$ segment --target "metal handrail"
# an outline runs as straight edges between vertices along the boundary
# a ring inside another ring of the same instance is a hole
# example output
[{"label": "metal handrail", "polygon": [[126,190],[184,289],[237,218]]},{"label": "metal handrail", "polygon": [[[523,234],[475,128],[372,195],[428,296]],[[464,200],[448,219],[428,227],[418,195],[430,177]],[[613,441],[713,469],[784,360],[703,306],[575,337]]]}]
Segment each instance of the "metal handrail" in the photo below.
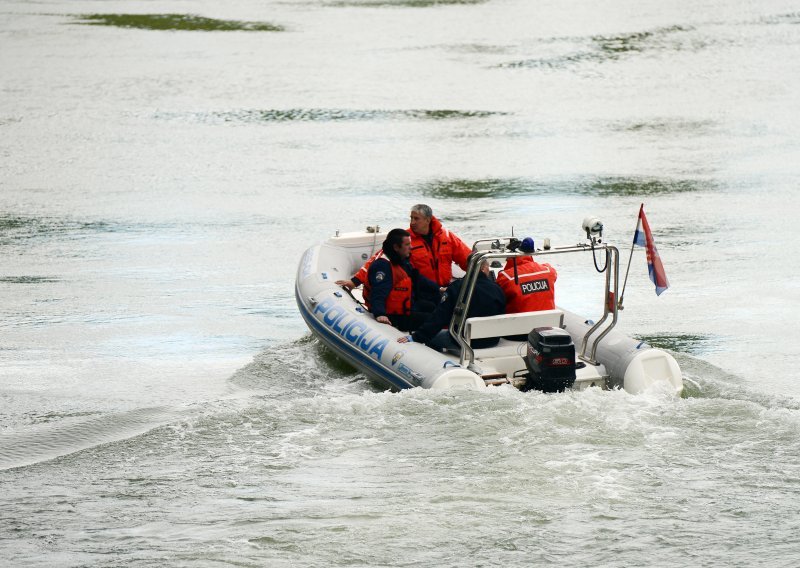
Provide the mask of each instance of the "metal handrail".
[{"label": "metal handrail", "polygon": [[[559,247],[543,250],[538,250],[533,253],[492,249],[474,252],[470,258],[449,327],[449,333],[461,348],[460,363],[462,367],[468,360],[468,368],[474,366],[474,351],[465,336],[467,316],[481,264],[487,260],[531,256],[536,257],[578,252],[594,252],[600,250],[605,251],[606,258],[605,271],[604,310],[602,318],[589,329],[583,338],[579,357],[590,364],[596,364],[595,358],[599,342],[611,331],[618,321],[618,307],[617,302],[619,283],[619,250],[611,245],[594,243],[590,244],[580,243],[573,246]],[[590,344],[590,338],[608,319],[609,315],[613,316],[610,323],[592,342],[589,357],[587,359],[586,352]],[[488,242],[511,241],[508,236],[476,241],[473,247],[474,251],[479,243]],[[609,301],[613,280],[613,302]]]},{"label": "metal handrail", "polygon": [[467,311],[470,302],[474,291],[474,283],[478,277],[475,268],[479,255],[473,255],[469,260],[465,276],[464,276],[454,310],[453,317],[450,322],[449,333],[461,348],[460,363],[463,367],[465,360],[465,354],[469,352],[470,364],[474,362],[474,353],[469,343],[463,336]]},{"label": "metal handrail", "polygon": [[[583,339],[581,352],[579,357],[589,363],[596,364],[596,353],[599,343],[615,326],[618,320],[618,306],[615,299],[618,297],[619,275],[619,252],[617,248],[609,245],[601,245],[606,252],[606,277],[604,299],[604,310],[602,318],[588,330]],[[599,334],[592,344],[591,352],[588,358],[586,356],[586,350],[588,346],[590,336],[601,327],[608,318],[610,313],[612,316],[612,320],[608,327]],[[614,302],[610,301],[609,295],[611,288],[612,270],[608,267],[613,267],[613,276],[614,290],[613,294]],[[609,310],[609,304],[612,304],[612,310]]]}]

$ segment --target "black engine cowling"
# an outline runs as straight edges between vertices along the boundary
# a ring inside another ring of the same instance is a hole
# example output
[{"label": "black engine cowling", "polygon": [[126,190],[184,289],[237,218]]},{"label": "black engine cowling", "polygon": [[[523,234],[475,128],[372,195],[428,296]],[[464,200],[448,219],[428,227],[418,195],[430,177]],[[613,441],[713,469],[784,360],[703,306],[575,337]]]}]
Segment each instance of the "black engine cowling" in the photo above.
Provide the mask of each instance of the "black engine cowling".
[{"label": "black engine cowling", "polygon": [[536,389],[546,392],[562,392],[567,388],[572,388],[576,375],[575,346],[569,333],[562,329],[551,327],[540,327],[532,330],[528,336],[527,356],[525,358],[529,373],[524,390]]}]

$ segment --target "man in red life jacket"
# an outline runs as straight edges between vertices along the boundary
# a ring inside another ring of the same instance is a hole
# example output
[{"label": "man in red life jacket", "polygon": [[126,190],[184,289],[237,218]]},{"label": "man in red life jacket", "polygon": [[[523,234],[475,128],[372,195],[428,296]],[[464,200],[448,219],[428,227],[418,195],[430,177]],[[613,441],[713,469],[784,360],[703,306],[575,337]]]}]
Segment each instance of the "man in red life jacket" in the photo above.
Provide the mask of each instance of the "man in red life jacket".
[{"label": "man in red life jacket", "polygon": [[[411,238],[411,264],[423,276],[435,282],[443,288],[449,285],[452,280],[452,262],[456,263],[465,271],[467,266],[467,258],[471,252],[470,248],[456,235],[443,227],[440,221],[434,216],[431,208],[424,204],[417,204],[411,208],[409,233]],[[350,280],[339,280],[335,284],[351,289],[365,283],[370,265],[381,254],[381,250],[370,258]],[[438,298],[428,298],[436,303]]]},{"label": "man in red life jacket", "polygon": [[[496,280],[504,292],[506,299],[506,313],[515,313],[551,309],[555,308],[554,294],[557,272],[551,265],[538,263],[530,256],[508,258],[504,270],[497,274]],[[526,253],[534,253],[534,242],[532,238],[528,237],[523,240],[519,250]]]},{"label": "man in red life jacket", "polygon": [[471,250],[458,236],[443,227],[440,221],[434,216],[431,208],[424,204],[418,204],[412,207],[410,214],[410,229],[412,244],[411,261],[414,266],[419,269],[421,274],[443,286],[448,286],[452,280],[452,266],[454,262],[465,271]]},{"label": "man in red life jacket", "polygon": [[411,240],[409,233],[402,229],[393,229],[388,234],[383,243],[381,252],[370,265],[364,287],[364,296],[367,306],[380,323],[390,324],[402,330],[413,330],[427,317],[427,313],[436,308],[434,304],[418,299],[418,296],[427,296],[438,295],[439,287],[436,283],[424,277],[410,264]]},{"label": "man in red life jacket", "polygon": [[[450,324],[463,283],[463,279],[456,279],[447,289],[440,303],[426,321],[415,331],[410,335],[398,338],[397,342],[404,343],[410,341],[424,343],[435,350],[439,351],[460,348],[450,335],[448,328]],[[481,263],[480,272],[477,276],[473,293],[466,317],[483,317],[504,314],[506,302],[502,289],[494,281],[491,275],[488,261]],[[480,349],[495,346],[500,341],[497,337],[471,340],[471,347]]]}]

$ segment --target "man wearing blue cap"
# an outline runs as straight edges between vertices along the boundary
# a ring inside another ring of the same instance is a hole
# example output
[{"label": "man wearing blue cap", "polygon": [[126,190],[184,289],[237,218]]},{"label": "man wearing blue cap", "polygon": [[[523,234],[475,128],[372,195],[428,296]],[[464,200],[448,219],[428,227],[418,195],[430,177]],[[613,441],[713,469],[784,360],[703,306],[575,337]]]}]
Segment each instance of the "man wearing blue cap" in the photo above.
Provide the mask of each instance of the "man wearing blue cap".
[{"label": "man wearing blue cap", "polygon": [[[509,258],[503,271],[498,274],[496,280],[504,292],[506,299],[506,313],[516,313],[551,309],[555,308],[554,294],[557,272],[551,265],[544,263],[537,263],[531,256]],[[519,248],[520,252],[532,254],[535,250],[535,246],[532,238],[526,237]]]}]

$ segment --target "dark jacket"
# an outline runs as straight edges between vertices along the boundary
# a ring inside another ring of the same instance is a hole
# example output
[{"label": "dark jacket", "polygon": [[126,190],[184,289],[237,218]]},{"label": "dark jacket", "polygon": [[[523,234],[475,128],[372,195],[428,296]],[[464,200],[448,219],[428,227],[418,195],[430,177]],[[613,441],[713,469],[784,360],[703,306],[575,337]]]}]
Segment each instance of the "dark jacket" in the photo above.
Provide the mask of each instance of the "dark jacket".
[{"label": "dark jacket", "polygon": [[[504,314],[506,301],[502,289],[492,280],[481,272],[477,279],[467,317],[483,317]],[[441,330],[449,326],[461,288],[463,280],[455,280],[447,289],[440,303],[430,317],[412,336],[415,342],[428,343]],[[472,348],[483,348],[495,346],[498,342],[497,337],[472,340]]]},{"label": "dark jacket", "polygon": [[[368,276],[370,287],[370,309],[376,318],[387,314],[386,301],[393,288],[392,267],[388,259],[382,257],[375,260],[369,267]],[[411,300],[411,309],[414,310],[418,293],[428,297],[432,294],[438,295],[439,288],[436,283],[421,275],[417,269],[413,268],[408,260],[399,261],[400,266],[408,273],[412,281]],[[393,264],[398,265],[397,259],[393,259]]]}]

